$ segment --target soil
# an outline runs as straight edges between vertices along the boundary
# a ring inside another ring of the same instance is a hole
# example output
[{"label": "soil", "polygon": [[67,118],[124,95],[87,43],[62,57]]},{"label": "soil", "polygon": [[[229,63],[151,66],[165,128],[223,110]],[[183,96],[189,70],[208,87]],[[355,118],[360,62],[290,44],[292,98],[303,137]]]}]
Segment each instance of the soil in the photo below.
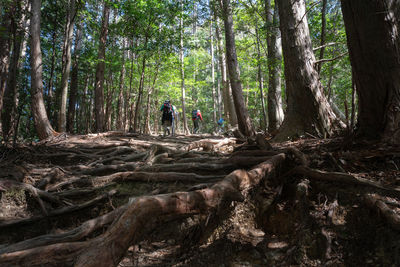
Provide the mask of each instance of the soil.
[{"label": "soil", "polygon": [[[397,190],[400,185],[400,148],[378,143],[363,143],[341,138],[323,140],[313,139],[303,139],[282,143],[272,143],[272,152],[286,152],[291,148],[296,148],[307,161],[308,168],[325,172],[333,178],[329,181],[317,180],[292,170],[302,162],[291,156],[272,179],[266,178],[258,185],[249,189],[242,201],[231,201],[228,206],[205,212],[178,215],[168,214],[163,220],[144,227],[139,239],[133,242],[117,266],[400,266],[400,194]],[[201,135],[166,137],[109,132],[82,136],[63,136],[43,142],[21,145],[14,148],[4,146],[0,148],[0,265],[10,246],[19,242],[50,234],[59,235],[75,229],[87,221],[109,213],[141,196],[156,196],[176,192],[185,192],[209,188],[235,169],[252,170],[254,164],[247,166],[245,162],[234,163],[232,154],[266,150],[233,138]],[[373,186],[364,184],[335,181],[336,172],[372,182]],[[113,221],[105,224],[75,241],[89,240],[105,233]],[[115,175],[145,172],[148,178],[116,179]],[[50,200],[40,193],[38,198],[28,187],[21,185],[30,185],[58,199]],[[369,194],[388,208],[387,214],[375,201],[372,205],[365,200]],[[176,179],[164,177],[164,173],[175,172]],[[195,178],[186,178],[185,174],[196,173]],[[19,266],[17,261],[10,265]]]}]

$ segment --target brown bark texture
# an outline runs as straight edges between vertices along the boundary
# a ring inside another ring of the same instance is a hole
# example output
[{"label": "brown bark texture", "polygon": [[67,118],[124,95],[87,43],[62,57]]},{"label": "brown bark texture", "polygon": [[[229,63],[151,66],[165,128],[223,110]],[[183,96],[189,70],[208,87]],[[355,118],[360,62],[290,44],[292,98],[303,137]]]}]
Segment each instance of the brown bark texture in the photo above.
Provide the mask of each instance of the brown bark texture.
[{"label": "brown bark texture", "polygon": [[39,139],[43,140],[56,134],[49,122],[44,104],[43,97],[42,65],[42,57],[40,43],[40,32],[41,0],[31,0],[31,6],[32,12],[30,29],[31,37],[31,90],[32,112],[34,120],[35,126]]},{"label": "brown bark texture", "polygon": [[284,114],[282,106],[281,79],[282,48],[281,41],[281,36],[279,28],[279,21],[278,6],[276,2],[273,9],[271,4],[271,0],[266,0],[265,5],[266,21],[269,26],[267,39],[268,51],[268,84],[269,82],[268,91],[268,131],[272,133],[278,129],[282,123],[284,118]]},{"label": "brown bark texture", "polygon": [[376,0],[366,1],[356,0],[352,1],[346,0],[341,0],[343,16],[346,28],[347,40],[354,78],[355,85],[357,92],[359,103],[358,112],[357,133],[368,138],[383,138],[395,143],[399,143],[400,139],[400,134],[399,130],[400,122],[400,55],[399,44],[400,38],[398,32],[400,26],[399,19],[399,2],[387,0],[381,1]]},{"label": "brown bark texture", "polygon": [[230,0],[223,0],[222,5],[225,30],[226,51],[227,65],[229,73],[230,81],[235,108],[239,129],[245,136],[252,136],[255,134],[253,126],[251,122],[247,108],[244,103],[243,92],[241,83],[240,78],[240,72],[238,63],[237,58],[235,42],[235,38],[233,28],[232,6],[231,5]]},{"label": "brown bark texture", "polygon": [[314,66],[315,58],[312,47],[306,14],[305,1],[301,0],[295,2],[288,0],[277,1],[279,7],[280,25],[285,66],[285,74],[287,98],[287,109],[283,123],[277,136],[277,140],[284,140],[289,137],[302,135],[306,133],[316,134],[322,137],[331,136],[337,128],[339,123],[328,102],[323,93],[323,89],[319,80],[319,76]]},{"label": "brown bark texture", "polygon": [[104,3],[102,24],[100,38],[100,42],[98,54],[98,62],[96,70],[95,93],[94,101],[95,103],[94,107],[95,123],[95,128],[96,132],[100,132],[104,131],[105,122],[104,101],[104,83],[105,61],[105,49],[108,30],[109,17],[110,13],[110,8],[106,1]]}]

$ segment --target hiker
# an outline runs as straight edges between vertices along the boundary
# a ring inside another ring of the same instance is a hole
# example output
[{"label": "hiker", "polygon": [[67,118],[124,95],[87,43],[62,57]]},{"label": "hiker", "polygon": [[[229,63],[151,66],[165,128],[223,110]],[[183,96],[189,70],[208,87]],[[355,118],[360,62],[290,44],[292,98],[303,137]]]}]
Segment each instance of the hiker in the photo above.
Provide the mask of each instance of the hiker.
[{"label": "hiker", "polygon": [[162,121],[163,131],[163,135],[165,138],[167,131],[168,133],[169,136],[170,134],[169,126],[170,128],[171,126],[171,134],[173,137],[175,133],[174,120],[174,110],[170,100],[166,100],[163,104],[160,109],[161,112],[162,110]]},{"label": "hiker", "polygon": [[217,123],[218,126],[217,133],[222,133],[224,130],[224,126],[225,120],[222,118],[220,118]]},{"label": "hiker", "polygon": [[194,125],[193,134],[197,134],[196,133],[199,129],[199,120],[203,121],[202,116],[200,110],[194,109],[192,112],[192,120]]}]

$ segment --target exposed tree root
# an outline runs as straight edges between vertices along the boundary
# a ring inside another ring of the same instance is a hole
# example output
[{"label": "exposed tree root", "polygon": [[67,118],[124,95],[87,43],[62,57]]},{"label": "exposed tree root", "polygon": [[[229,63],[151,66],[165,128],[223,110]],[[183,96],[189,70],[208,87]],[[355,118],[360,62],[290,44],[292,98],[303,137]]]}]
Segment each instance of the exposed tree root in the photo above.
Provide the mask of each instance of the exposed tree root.
[{"label": "exposed tree root", "polygon": [[366,205],[370,208],[378,212],[379,214],[383,216],[383,217],[392,228],[398,231],[400,231],[400,216],[397,214],[384,203],[377,195],[373,194],[366,194],[364,197]]},{"label": "exposed tree root", "polygon": [[108,192],[91,200],[81,204],[66,207],[55,210],[49,211],[47,215],[45,216],[36,216],[28,218],[12,220],[8,220],[6,221],[0,222],[0,228],[19,225],[35,222],[39,221],[47,217],[51,217],[58,216],[69,213],[89,207],[94,205],[99,202],[109,198],[117,193],[116,190],[112,190]]},{"label": "exposed tree root", "polygon": [[387,187],[376,182],[358,177],[344,173],[332,172],[327,172],[318,170],[314,170],[310,168],[303,166],[299,166],[290,171],[291,174],[301,174],[306,176],[307,178],[315,180],[324,181],[344,183],[349,184],[366,186],[381,190],[400,196],[400,188],[394,187]]},{"label": "exposed tree root", "polygon": [[116,266],[123,256],[131,243],[138,240],[143,229],[155,224],[165,216],[200,213],[204,213],[219,206],[223,202],[237,201],[242,199],[241,192],[246,191],[258,184],[263,177],[272,173],[285,159],[285,154],[280,154],[258,165],[250,171],[237,170],[229,174],[220,182],[210,188],[194,191],[136,198],[129,206],[125,212],[121,215],[103,235],[89,241],[55,244],[43,247],[8,253],[0,255],[0,264],[11,265],[19,264],[23,265],[28,264],[32,266],[48,265],[69,266],[73,264],[77,266]]}]

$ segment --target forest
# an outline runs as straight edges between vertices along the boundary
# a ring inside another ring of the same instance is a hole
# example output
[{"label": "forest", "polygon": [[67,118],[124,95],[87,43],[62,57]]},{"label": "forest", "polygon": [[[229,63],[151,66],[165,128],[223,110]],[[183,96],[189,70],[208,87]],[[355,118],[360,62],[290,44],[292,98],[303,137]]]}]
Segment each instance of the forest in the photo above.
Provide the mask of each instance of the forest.
[{"label": "forest", "polygon": [[392,0],[193,0],[0,0],[0,266],[345,266],[400,266],[400,2]]}]

